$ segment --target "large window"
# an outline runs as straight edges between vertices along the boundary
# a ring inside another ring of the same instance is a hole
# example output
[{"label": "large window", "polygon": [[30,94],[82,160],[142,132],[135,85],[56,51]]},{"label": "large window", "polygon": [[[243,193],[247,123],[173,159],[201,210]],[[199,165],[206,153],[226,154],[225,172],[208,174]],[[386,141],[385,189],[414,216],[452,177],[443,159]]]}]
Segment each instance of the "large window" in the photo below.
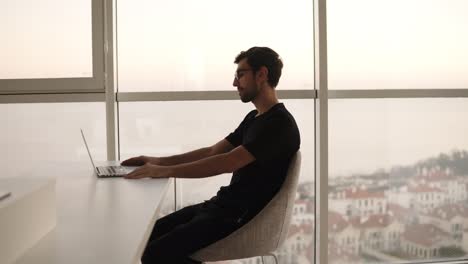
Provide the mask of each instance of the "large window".
[{"label": "large window", "polygon": [[329,89],[425,89],[468,88],[468,19],[466,15],[468,8],[468,2],[464,0],[385,0],[381,1],[367,0],[328,0],[327,5],[329,85]]},{"label": "large window", "polygon": [[370,99],[365,100],[331,100],[329,110],[330,167],[329,190],[329,263],[342,263],[347,259],[355,259],[357,263],[404,261],[466,258],[468,246],[465,239],[468,235],[465,231],[468,218],[468,208],[466,204],[468,197],[467,183],[468,167],[468,139],[465,134],[468,129],[468,118],[459,118],[468,115],[468,103],[466,99]]},{"label": "large window", "polygon": [[3,0],[0,7],[0,33],[2,37],[0,44],[0,94],[43,93],[62,93],[91,91],[96,92],[104,92],[103,78],[104,74],[104,54],[103,1],[55,0]]},{"label": "large window", "polygon": [[[332,263],[380,263],[460,260],[468,258],[468,178],[468,126],[468,25],[466,0],[327,0],[327,9],[314,9],[314,4],[321,0],[189,1],[115,0],[111,1],[3,0],[0,4],[0,81],[0,103],[31,102],[31,104],[0,104],[0,119],[2,126],[0,165],[7,169],[3,176],[25,176],[34,168],[68,162],[91,168],[78,130],[83,127],[96,160],[104,160],[113,149],[111,137],[120,134],[120,155],[122,159],[141,154],[156,156],[178,153],[213,144],[227,135],[253,106],[240,103],[232,86],[235,55],[253,46],[270,46],[282,56],[285,66],[278,90],[288,108],[295,116],[301,129],[303,161],[302,172],[289,235],[283,248],[277,252],[281,264],[314,264],[315,248]],[[229,184],[230,174],[209,179],[176,181],[163,208],[164,213],[210,198],[221,185]],[[316,13],[326,10],[327,38],[314,37],[314,22],[321,21]],[[314,234],[316,219],[322,219],[317,234],[327,230],[328,242],[316,243]],[[327,43],[327,54],[313,49],[315,43]],[[324,75],[315,75],[326,69],[328,86],[323,87]],[[258,263],[259,259],[247,259],[231,263]],[[94,103],[104,100],[104,90],[109,91],[106,103]],[[105,70],[111,78],[104,81]],[[89,102],[64,103],[81,100]],[[110,34],[112,25],[116,31]]]},{"label": "large window", "polygon": [[[250,105],[243,104],[239,101],[191,101],[187,102],[136,102],[120,103],[120,151],[122,159],[139,155],[164,156],[183,153],[196,149],[213,145],[226,136],[232,128],[236,126],[238,120],[242,120],[244,114],[250,110]],[[227,174],[211,178],[196,180],[177,180],[177,209],[187,205],[197,203],[212,197],[220,186],[228,184],[231,176]],[[162,209],[166,213],[175,210],[173,204],[169,203]]]},{"label": "large window", "polygon": [[285,66],[283,76],[280,82],[281,89],[313,89],[314,48],[313,43],[313,2],[308,0],[297,0],[293,4],[287,1],[272,1],[264,0],[250,1],[246,0],[231,2],[207,0],[195,1],[183,0],[179,1],[117,0],[118,34],[119,82],[119,92],[156,91],[189,91],[212,90],[232,90],[234,58],[241,50],[245,50],[253,46],[269,46],[275,49],[284,59]]},{"label": "large window", "polygon": [[[462,231],[467,219],[467,182],[468,142],[466,138],[467,102],[465,98],[443,98],[453,96],[453,89],[463,89],[462,97],[467,97],[468,80],[467,19],[463,13],[468,7],[467,2],[460,0],[398,1],[378,1],[360,0],[352,1],[330,0],[327,5],[328,77],[329,99],[328,138],[329,175],[328,184],[328,245],[327,249],[329,263],[408,263],[424,261],[441,261],[467,259],[467,234]],[[431,98],[437,93],[441,98]],[[410,93],[404,90],[419,90]]]},{"label": "large window", "polygon": [[[120,103],[121,133],[121,151],[123,159],[137,155],[161,156],[181,153],[212,145],[221,140],[236,128],[245,116],[252,108],[252,104],[244,104],[239,101],[202,101],[180,102],[146,102]],[[314,124],[313,120],[314,100],[282,100],[286,106],[295,117],[301,132],[301,151],[303,156],[299,186],[293,211],[293,217],[289,234],[283,247],[278,253],[281,263],[299,263],[304,264],[313,263],[313,255],[311,251],[314,246],[313,236],[315,219],[314,212]],[[177,208],[201,202],[214,196],[221,186],[229,184],[232,174],[228,174],[209,178],[177,180]],[[166,206],[165,211],[171,211]]]},{"label": "large window", "polygon": [[1,177],[33,176],[35,171],[41,171],[41,168],[50,168],[58,164],[70,164],[93,169],[80,134],[80,127],[84,130],[91,151],[95,160],[106,160],[105,120],[104,103],[55,103],[53,104],[0,104],[0,121],[2,125],[2,131],[0,139],[0,165],[3,169]]}]

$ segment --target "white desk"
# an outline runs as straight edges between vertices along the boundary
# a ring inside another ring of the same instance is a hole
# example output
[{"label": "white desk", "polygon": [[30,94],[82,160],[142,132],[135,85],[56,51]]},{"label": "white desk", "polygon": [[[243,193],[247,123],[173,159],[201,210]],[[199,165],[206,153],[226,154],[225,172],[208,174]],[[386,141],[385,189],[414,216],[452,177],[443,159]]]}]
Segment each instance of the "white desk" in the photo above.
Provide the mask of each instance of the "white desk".
[{"label": "white desk", "polygon": [[111,178],[99,179],[94,176],[90,167],[78,166],[72,166],[65,165],[58,168],[52,167],[33,173],[56,178],[57,210],[57,224],[55,228],[15,262],[17,264],[108,264],[133,264],[138,263],[154,224],[158,210],[168,188],[170,180],[166,179],[151,179],[129,180],[121,178]]},{"label": "white desk", "polygon": [[55,179],[51,178],[25,178],[13,177],[11,178],[0,178],[0,188],[8,190],[12,194],[5,199],[0,201],[0,263],[11,263],[23,254],[56,226],[56,206]]}]

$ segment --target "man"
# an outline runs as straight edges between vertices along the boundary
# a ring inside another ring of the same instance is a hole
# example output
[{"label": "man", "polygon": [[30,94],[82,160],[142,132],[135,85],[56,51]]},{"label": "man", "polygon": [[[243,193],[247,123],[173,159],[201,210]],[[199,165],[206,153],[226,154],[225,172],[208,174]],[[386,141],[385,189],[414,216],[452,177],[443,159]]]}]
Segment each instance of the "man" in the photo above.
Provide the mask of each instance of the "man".
[{"label": "man", "polygon": [[256,109],[249,112],[236,130],[214,145],[178,155],[163,158],[142,156],[132,158],[122,162],[122,165],[143,165],[140,168],[127,175],[128,180],[147,177],[202,178],[227,173],[233,173],[230,184],[220,188],[216,196],[205,202],[187,207],[159,219],[155,224],[142,258],[142,264],[155,263],[159,264],[198,263],[188,257],[195,252],[225,237],[249,221],[269,202],[279,189],[285,178],[290,160],[300,147],[300,135],[294,118],[278,100],[275,89],[280,79],[283,64],[278,54],[269,47],[255,47],[240,53],[235,59],[237,67],[233,84],[237,89],[242,102],[252,102]]}]

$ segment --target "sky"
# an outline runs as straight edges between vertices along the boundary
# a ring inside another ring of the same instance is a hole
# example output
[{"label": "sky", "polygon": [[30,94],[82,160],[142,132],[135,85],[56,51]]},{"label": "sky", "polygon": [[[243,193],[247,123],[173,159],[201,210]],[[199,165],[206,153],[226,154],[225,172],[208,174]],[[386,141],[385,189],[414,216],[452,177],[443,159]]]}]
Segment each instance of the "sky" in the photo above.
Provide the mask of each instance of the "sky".
[{"label": "sky", "polygon": [[41,78],[92,77],[92,57],[91,20],[91,1],[69,0],[64,1],[56,0],[43,0],[39,1],[27,0],[1,0],[0,5],[0,34],[3,38],[0,42],[0,79]]},{"label": "sky", "polygon": [[[119,91],[231,90],[234,69],[234,57],[241,51],[255,45],[272,47],[282,56],[285,66],[278,89],[313,89],[314,62],[312,2],[307,0],[282,1],[274,0],[240,1],[190,0],[181,1],[119,0],[117,4]],[[468,0],[354,0],[328,0],[328,27],[329,89],[421,89],[468,88],[468,18],[465,13],[468,8]],[[370,172],[376,169],[407,164],[454,149],[468,149],[468,99],[355,99],[330,101],[330,175],[346,175],[357,172]],[[62,1],[3,0],[0,5],[0,33],[5,41],[0,41],[0,79],[17,78],[89,77],[92,71],[91,42],[91,1],[70,0]],[[303,128],[308,151],[313,156],[313,144],[312,99],[291,103],[291,110]],[[249,106],[232,106],[239,118],[243,117]],[[140,123],[155,122],[155,113],[140,118]],[[191,104],[178,105],[177,111],[190,111]],[[207,103],[199,113],[208,111],[218,104]],[[204,135],[205,140],[221,136],[217,134]],[[160,132],[169,137],[174,133],[170,131]],[[181,122],[186,119],[182,112],[179,116]],[[227,131],[231,124],[225,123]],[[222,120],[222,116],[212,120]],[[138,125],[133,121],[130,126]]]}]

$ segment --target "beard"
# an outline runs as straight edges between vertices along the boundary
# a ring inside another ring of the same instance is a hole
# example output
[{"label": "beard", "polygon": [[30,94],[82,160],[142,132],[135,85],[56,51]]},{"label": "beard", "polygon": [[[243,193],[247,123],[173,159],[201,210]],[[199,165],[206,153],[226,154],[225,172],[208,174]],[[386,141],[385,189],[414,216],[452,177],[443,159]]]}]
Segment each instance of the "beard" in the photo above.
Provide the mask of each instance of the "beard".
[{"label": "beard", "polygon": [[258,91],[255,87],[255,89],[249,89],[251,90],[246,89],[245,88],[241,94],[240,92],[240,98],[242,102],[247,103],[253,101],[256,97],[258,93]]}]

